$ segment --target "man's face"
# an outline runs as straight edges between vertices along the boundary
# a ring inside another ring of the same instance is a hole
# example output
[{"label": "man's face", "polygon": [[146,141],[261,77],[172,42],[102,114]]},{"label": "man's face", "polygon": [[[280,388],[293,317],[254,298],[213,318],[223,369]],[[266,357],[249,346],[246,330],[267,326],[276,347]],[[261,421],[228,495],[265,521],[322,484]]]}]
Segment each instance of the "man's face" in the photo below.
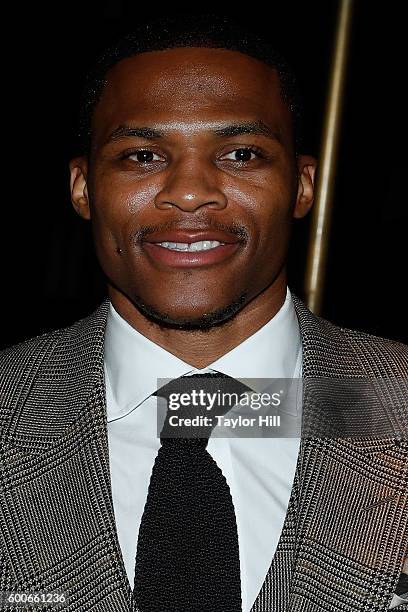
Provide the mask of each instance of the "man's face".
[{"label": "man's face", "polygon": [[282,99],[277,72],[262,62],[240,53],[227,50],[204,48],[178,48],[141,54],[121,61],[110,70],[105,88],[94,112],[92,127],[92,150],[89,161],[79,158],[71,162],[74,207],[83,217],[91,219],[98,258],[109,281],[111,297],[119,294],[152,318],[174,324],[226,320],[273,285],[283,273],[292,217],[305,215],[312,202],[311,190],[314,161],[310,158],[295,158],[290,112]]}]

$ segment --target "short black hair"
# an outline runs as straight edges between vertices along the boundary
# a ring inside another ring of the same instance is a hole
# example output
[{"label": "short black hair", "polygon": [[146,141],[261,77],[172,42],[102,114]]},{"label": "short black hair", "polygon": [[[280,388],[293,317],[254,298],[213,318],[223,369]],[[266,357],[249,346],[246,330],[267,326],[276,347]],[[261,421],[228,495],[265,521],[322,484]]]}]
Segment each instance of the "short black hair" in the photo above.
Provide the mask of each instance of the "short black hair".
[{"label": "short black hair", "polygon": [[107,73],[116,64],[123,59],[146,52],[156,51],[182,47],[196,47],[219,48],[240,52],[264,62],[276,70],[279,78],[282,97],[291,113],[293,125],[295,152],[299,152],[302,138],[301,131],[302,104],[294,73],[281,53],[270,44],[265,35],[243,26],[229,17],[210,14],[168,16],[142,23],[123,36],[118,42],[103,52],[96,61],[94,67],[87,75],[81,99],[79,123],[79,140],[81,152],[89,155],[91,143],[91,124],[93,112],[100,98],[107,81]]}]

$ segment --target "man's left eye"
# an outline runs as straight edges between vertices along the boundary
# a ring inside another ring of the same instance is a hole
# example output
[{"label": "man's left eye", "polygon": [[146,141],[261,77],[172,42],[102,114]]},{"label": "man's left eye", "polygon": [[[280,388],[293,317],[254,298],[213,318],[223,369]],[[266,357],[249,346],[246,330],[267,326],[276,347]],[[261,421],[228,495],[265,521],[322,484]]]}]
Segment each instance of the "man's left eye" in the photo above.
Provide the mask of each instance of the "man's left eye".
[{"label": "man's left eye", "polygon": [[222,158],[240,162],[246,162],[250,161],[256,157],[257,157],[257,153],[253,150],[249,148],[239,148],[229,153]]}]

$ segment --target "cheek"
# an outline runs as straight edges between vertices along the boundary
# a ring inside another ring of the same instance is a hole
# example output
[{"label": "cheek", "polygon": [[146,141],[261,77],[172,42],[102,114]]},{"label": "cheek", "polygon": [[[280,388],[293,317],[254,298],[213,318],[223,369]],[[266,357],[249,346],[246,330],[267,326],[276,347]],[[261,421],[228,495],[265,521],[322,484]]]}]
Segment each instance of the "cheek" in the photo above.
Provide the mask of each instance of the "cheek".
[{"label": "cheek", "polygon": [[125,178],[119,174],[111,175],[101,173],[93,180],[94,186],[91,195],[91,219],[99,236],[109,236],[117,242],[127,242],[136,229],[146,222],[145,218],[154,207],[155,197],[158,191],[158,186],[151,182],[139,182],[135,186],[135,181],[129,179],[128,174]]},{"label": "cheek", "polygon": [[160,191],[161,186],[153,182],[147,182],[143,183],[139,183],[136,190],[134,184],[124,195],[124,205],[129,215],[133,221],[133,225],[140,225],[147,224],[148,220],[147,218],[152,216],[152,213],[157,212],[155,208],[155,201],[157,195]]},{"label": "cheek", "polygon": [[278,174],[271,174],[255,184],[236,185],[235,188],[229,190],[228,197],[229,201],[233,203],[235,218],[243,220],[251,228],[252,240],[252,249],[256,251],[263,251],[276,250],[277,243],[287,240],[291,227],[293,206],[296,194],[288,186],[288,179]]}]

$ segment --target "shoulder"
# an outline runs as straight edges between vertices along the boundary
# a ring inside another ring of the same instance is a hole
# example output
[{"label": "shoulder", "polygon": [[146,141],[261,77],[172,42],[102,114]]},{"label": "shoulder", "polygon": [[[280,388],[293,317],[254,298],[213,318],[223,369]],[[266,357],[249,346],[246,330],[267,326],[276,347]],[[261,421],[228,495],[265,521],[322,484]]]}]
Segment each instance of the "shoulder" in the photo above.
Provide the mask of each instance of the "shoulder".
[{"label": "shoulder", "polygon": [[65,330],[61,328],[26,340],[5,349],[0,352],[0,411],[1,421],[10,416],[10,409],[14,408],[15,404],[21,396],[25,394],[25,389],[29,389],[33,380],[40,369],[40,365],[47,356],[51,354]]},{"label": "shoulder", "polygon": [[18,369],[13,371],[16,373],[21,366],[23,368],[33,359],[39,358],[45,352],[49,351],[58,341],[63,333],[70,328],[68,327],[54,330],[28,339],[24,341],[1,350],[0,353],[0,379],[11,368]]},{"label": "shoulder", "polygon": [[93,363],[100,355],[103,350],[103,340],[109,301],[105,300],[94,312],[70,325],[31,338],[6,348],[0,351],[0,399],[3,406],[14,398],[36,378],[40,376],[49,380],[49,385],[54,380],[73,375],[80,370],[85,371],[93,368]]},{"label": "shoulder", "polygon": [[399,377],[408,377],[408,346],[400,342],[371,334],[363,331],[347,328],[335,325],[333,323],[327,322],[330,329],[334,332],[342,337],[350,352],[350,358],[355,358],[361,365],[365,371],[369,371],[372,375],[380,377],[394,376]]},{"label": "shoulder", "polygon": [[27,359],[32,359],[48,353],[51,349],[63,339],[67,339],[74,334],[78,328],[87,318],[79,320],[68,326],[62,327],[27,339],[21,342],[5,348],[0,351],[0,373],[5,370],[11,365],[15,367],[27,365]]},{"label": "shoulder", "polygon": [[303,302],[297,296],[292,293],[293,301],[300,325],[304,350],[314,362],[318,361],[321,370],[332,370],[335,375],[347,370],[349,376],[354,372],[376,377],[408,377],[408,346],[400,342],[371,334],[363,331],[348,328],[336,324],[311,312]]},{"label": "shoulder", "polygon": [[408,363],[408,345],[404,344],[404,343],[378,336],[362,331],[341,327],[337,327],[350,344],[357,350],[359,350],[364,353],[371,353],[374,355],[379,355],[393,359],[400,360],[406,364]]}]

